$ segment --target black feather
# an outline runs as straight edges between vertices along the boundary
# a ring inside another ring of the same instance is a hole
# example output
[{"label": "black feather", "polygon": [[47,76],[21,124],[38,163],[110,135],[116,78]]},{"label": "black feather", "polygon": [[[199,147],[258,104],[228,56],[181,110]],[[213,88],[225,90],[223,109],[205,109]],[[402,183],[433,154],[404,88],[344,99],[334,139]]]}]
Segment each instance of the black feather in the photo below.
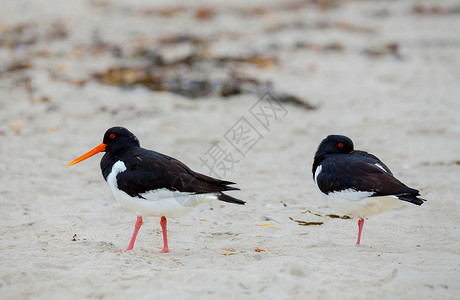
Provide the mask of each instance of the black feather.
[{"label": "black feather", "polygon": [[226,202],[231,203],[242,205],[244,205],[246,202],[236,198],[230,196],[225,194],[221,193],[217,198],[222,201]]},{"label": "black feather", "polygon": [[173,191],[196,193],[196,194],[211,193],[233,190],[239,190],[238,188],[227,186],[235,183],[213,178],[193,171],[181,162],[173,158],[154,151],[148,150],[138,147],[133,147],[128,149],[124,149],[122,156],[118,157],[109,152],[105,154],[101,161],[101,167],[105,180],[111,171],[111,167],[119,160],[122,160],[128,170],[117,175],[117,180],[118,188],[133,197],[148,191],[164,188]]}]

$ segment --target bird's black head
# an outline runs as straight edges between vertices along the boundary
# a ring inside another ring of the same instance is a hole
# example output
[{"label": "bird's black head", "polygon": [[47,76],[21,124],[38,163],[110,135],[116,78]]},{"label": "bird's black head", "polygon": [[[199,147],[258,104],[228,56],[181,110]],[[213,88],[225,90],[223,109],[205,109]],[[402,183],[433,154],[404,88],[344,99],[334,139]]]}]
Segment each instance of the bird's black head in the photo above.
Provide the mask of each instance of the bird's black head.
[{"label": "bird's black head", "polygon": [[125,150],[134,147],[140,147],[139,142],[135,135],[125,128],[121,127],[112,127],[106,131],[102,143],[93,149],[77,158],[68,164],[67,166],[71,166],[91,157],[96,154],[102,152],[110,152],[110,154],[116,156],[121,153]]},{"label": "bird's black head", "polygon": [[345,136],[341,135],[329,135],[321,142],[315,155],[315,158],[328,154],[347,154],[353,151],[354,147],[353,143],[351,139]]},{"label": "bird's black head", "polygon": [[103,142],[106,146],[104,151],[115,153],[120,151],[123,149],[130,147],[140,147],[139,141],[136,136],[127,129],[123,127],[113,127],[108,129],[104,135]]}]

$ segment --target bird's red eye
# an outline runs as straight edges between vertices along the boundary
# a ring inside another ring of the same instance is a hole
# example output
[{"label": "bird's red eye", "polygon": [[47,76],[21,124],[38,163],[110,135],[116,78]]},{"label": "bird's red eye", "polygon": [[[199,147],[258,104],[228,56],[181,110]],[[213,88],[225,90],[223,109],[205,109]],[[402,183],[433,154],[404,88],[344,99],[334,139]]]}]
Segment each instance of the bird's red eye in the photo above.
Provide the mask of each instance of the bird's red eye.
[{"label": "bird's red eye", "polygon": [[110,137],[111,139],[115,138],[115,134],[111,134]]},{"label": "bird's red eye", "polygon": [[342,148],[343,147],[343,143],[338,143],[338,147]]}]

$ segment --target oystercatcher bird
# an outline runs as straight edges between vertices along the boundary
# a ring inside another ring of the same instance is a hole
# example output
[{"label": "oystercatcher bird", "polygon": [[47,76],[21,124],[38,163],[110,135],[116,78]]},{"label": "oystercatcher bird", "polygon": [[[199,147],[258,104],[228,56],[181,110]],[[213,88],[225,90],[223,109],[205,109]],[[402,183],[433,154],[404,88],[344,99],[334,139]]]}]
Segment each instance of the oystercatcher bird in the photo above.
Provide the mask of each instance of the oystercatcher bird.
[{"label": "oystercatcher bird", "polygon": [[135,135],[125,128],[121,127],[112,127],[106,131],[102,143],[86,153],[69,163],[68,167],[76,164],[100,152],[106,152],[100,163],[102,173],[114,196],[123,206],[137,213],[137,219],[131,240],[125,252],[133,248],[138,232],[142,224],[142,216],[148,216],[161,217],[160,225],[162,229],[164,246],[160,253],[169,253],[167,238],[166,217],[174,218],[183,215],[198,204],[216,200],[243,205],[246,203],[222,192],[240,189],[229,186],[235,183],[214,178],[194,172],[179,160],[157,152],[141,148],[138,140]]},{"label": "oystercatcher bird", "polygon": [[315,183],[322,195],[328,199],[333,208],[351,217],[359,218],[358,224],[359,230],[357,244],[360,244],[361,234],[365,218],[388,210],[395,206],[400,200],[420,205],[426,200],[421,198],[418,190],[409,187],[396,179],[388,167],[375,156],[364,151],[355,150],[351,139],[342,135],[329,135],[321,142],[315,155],[312,170]]}]

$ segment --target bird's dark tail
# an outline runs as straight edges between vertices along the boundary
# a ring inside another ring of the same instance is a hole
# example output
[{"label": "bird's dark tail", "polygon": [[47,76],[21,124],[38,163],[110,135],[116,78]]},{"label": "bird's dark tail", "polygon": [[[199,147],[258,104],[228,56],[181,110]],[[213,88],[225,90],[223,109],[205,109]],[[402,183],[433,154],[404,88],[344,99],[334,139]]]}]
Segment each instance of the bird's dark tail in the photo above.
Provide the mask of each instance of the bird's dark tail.
[{"label": "bird's dark tail", "polygon": [[217,197],[217,199],[225,202],[237,204],[242,205],[244,205],[246,202],[236,198],[230,196],[222,193]]},{"label": "bird's dark tail", "polygon": [[421,205],[427,200],[420,198],[415,195],[411,194],[405,194],[403,195],[398,195],[397,197],[401,200],[406,201],[417,205]]}]

